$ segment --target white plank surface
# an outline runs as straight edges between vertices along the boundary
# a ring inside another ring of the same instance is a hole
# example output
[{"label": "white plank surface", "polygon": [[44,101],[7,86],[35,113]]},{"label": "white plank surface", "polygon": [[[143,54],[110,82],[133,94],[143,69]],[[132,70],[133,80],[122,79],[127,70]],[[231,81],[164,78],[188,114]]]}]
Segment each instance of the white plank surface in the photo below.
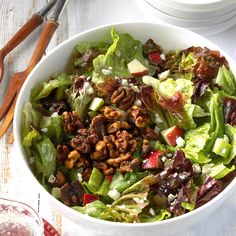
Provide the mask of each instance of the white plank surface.
[{"label": "white plank surface", "polygon": [[[56,34],[47,49],[50,50],[68,38],[84,30],[101,25],[115,22],[134,21],[146,21],[151,20],[141,13],[134,0],[69,0],[68,5],[63,14],[61,20],[61,24]],[[27,178],[24,174],[19,157],[14,146],[9,144],[9,137],[11,128],[1,141],[0,139],[0,196],[21,200],[29,204],[41,213],[40,214],[57,228],[62,235],[70,236],[79,235],[87,236],[91,234],[78,229],[78,227],[62,217],[59,213],[51,209],[47,202]],[[10,37],[30,16],[34,12],[39,9],[47,0],[0,0],[0,48],[4,45]],[[231,236],[236,235],[236,192],[213,216],[191,228],[185,232],[181,232],[181,236]],[[35,44],[39,31],[38,29],[34,34],[13,52],[8,56],[5,62],[5,74],[3,82],[0,85],[0,104],[4,95],[11,74],[17,71],[23,70],[26,66]],[[211,36],[207,37],[217,44],[227,52],[232,58],[236,60],[236,25],[230,29],[217,35]]]}]

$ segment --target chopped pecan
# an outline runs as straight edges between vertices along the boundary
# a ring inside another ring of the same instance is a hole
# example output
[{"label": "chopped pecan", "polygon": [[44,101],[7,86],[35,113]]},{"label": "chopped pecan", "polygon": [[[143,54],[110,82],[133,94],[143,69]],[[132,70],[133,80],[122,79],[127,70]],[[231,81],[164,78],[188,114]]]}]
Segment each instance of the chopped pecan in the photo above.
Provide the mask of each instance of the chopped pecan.
[{"label": "chopped pecan", "polygon": [[119,169],[119,170],[121,173],[132,172],[137,168],[140,166],[140,160],[139,162],[138,158],[135,158],[130,161],[125,161],[121,162]]},{"label": "chopped pecan", "polygon": [[96,151],[91,154],[91,159],[94,160],[104,160],[106,157],[108,153],[105,141],[99,141],[96,145],[95,150]]},{"label": "chopped pecan", "polygon": [[127,122],[123,121],[117,121],[113,123],[108,125],[107,128],[107,133],[111,134],[112,133],[116,133],[118,130],[123,129],[129,129],[130,127],[130,126]]},{"label": "chopped pecan", "polygon": [[93,166],[97,168],[99,170],[105,175],[113,175],[115,173],[115,169],[104,162],[97,162],[99,163],[94,163]]},{"label": "chopped pecan", "polygon": [[60,171],[57,171],[56,174],[56,178],[54,183],[56,187],[57,186],[60,187],[64,185],[65,183],[65,178],[64,174]]},{"label": "chopped pecan", "polygon": [[117,105],[121,110],[126,110],[131,107],[133,103],[135,98],[135,94],[133,90],[130,88],[119,87],[118,89],[114,91],[111,97],[111,101],[112,103]]},{"label": "chopped pecan", "polygon": [[131,115],[133,119],[136,126],[140,128],[148,127],[150,125],[151,121],[150,116],[148,114],[147,110],[143,108],[137,106],[133,106],[131,109]]},{"label": "chopped pecan", "polygon": [[111,120],[119,120],[121,119],[123,115],[121,111],[117,110],[114,109],[108,106],[105,106],[103,109],[103,113],[106,119]]},{"label": "chopped pecan", "polygon": [[65,162],[65,167],[69,169],[72,169],[74,167],[74,163],[81,157],[80,153],[79,153],[75,150],[74,150],[70,152],[68,156],[66,161]]},{"label": "chopped pecan", "polygon": [[83,127],[83,122],[78,113],[74,111],[70,112],[65,111],[62,115],[62,125],[65,132],[71,134],[76,134],[76,133],[78,129]]},{"label": "chopped pecan", "polygon": [[69,147],[66,145],[61,144],[57,145],[57,156],[56,160],[58,164],[60,164],[64,163],[64,162],[67,158],[70,152]]},{"label": "chopped pecan", "polygon": [[121,162],[126,161],[130,159],[131,158],[131,154],[129,153],[122,153],[118,156],[120,157],[115,158],[111,158],[106,161],[106,163],[112,166],[116,167],[120,165],[120,163],[123,163]]},{"label": "chopped pecan", "polygon": [[141,151],[141,155],[142,157],[146,157],[152,150],[151,146],[150,145],[148,140],[146,139],[144,139],[142,144]]},{"label": "chopped pecan", "polygon": [[84,190],[82,186],[79,181],[75,181],[71,183],[72,184],[66,183],[61,189],[61,198],[63,203],[68,206],[74,206],[79,204],[82,203],[83,198]]},{"label": "chopped pecan", "polygon": [[100,140],[101,139],[102,139],[105,134],[105,126],[104,128],[105,117],[102,115],[98,115],[96,116],[92,119],[91,124],[92,128],[98,136]]},{"label": "chopped pecan", "polygon": [[88,160],[84,157],[79,158],[76,162],[75,161],[74,167],[77,168],[83,167],[86,168],[90,166],[90,164]]}]

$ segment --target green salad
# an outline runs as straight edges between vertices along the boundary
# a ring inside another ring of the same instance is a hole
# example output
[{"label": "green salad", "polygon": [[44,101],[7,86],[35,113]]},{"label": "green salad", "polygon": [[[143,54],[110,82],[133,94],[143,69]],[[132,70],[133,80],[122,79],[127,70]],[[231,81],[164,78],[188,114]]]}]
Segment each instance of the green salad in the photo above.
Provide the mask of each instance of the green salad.
[{"label": "green salad", "polygon": [[51,194],[63,203],[77,211],[95,218],[116,222],[137,223],[161,221],[187,213],[205,204],[219,194],[235,177],[236,143],[236,81],[227,61],[218,51],[195,46],[184,49],[164,51],[159,43],[149,39],[143,44],[128,34],[120,34],[112,27],[111,32],[112,42],[78,42],[75,46],[67,70],[63,73],[52,74],[51,78],[39,84],[32,89],[29,103],[25,104],[23,110],[22,143],[27,154],[30,166],[38,180]]}]

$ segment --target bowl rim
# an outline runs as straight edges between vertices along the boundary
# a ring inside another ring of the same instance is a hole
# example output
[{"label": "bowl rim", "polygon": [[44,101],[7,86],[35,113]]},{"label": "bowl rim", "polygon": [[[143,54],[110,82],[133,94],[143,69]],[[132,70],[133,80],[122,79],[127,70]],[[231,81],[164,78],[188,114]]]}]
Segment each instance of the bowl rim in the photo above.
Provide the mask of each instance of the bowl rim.
[{"label": "bowl rim", "polygon": [[219,200],[230,195],[228,194],[236,189],[236,177],[228,184],[226,188],[210,201],[198,208],[192,211],[179,216],[168,219],[162,221],[141,223],[132,223],[114,222],[100,219],[89,216],[79,212],[67,206],[53,196],[40,184],[30,168],[27,162],[27,158],[23,147],[21,143],[21,137],[19,127],[19,121],[22,117],[21,112],[20,98],[24,96],[24,91],[32,76],[35,72],[47,59],[50,55],[54,53],[66,44],[69,44],[77,38],[79,39],[82,36],[94,32],[109,28],[122,26],[143,25],[152,25],[158,27],[167,27],[170,29],[177,30],[186,34],[190,34],[204,41],[208,44],[210,44],[220,51],[220,53],[226,57],[229,62],[231,66],[235,64],[234,60],[222,49],[214,43],[203,36],[184,28],[167,24],[160,22],[156,23],[145,21],[131,21],[127,22],[115,22],[94,27],[74,35],[58,45],[49,52],[35,67],[30,73],[27,78],[20,91],[19,95],[17,99],[13,122],[13,130],[15,139],[16,147],[19,151],[21,156],[21,160],[24,164],[25,168],[28,172],[33,178],[30,178],[36,183],[38,189],[42,194],[47,196],[48,201],[52,201],[54,205],[62,211],[61,214],[66,217],[70,215],[81,218],[89,222],[97,223],[103,225],[126,228],[140,228],[154,226],[161,226],[179,221],[195,216],[214,204],[219,202]]}]

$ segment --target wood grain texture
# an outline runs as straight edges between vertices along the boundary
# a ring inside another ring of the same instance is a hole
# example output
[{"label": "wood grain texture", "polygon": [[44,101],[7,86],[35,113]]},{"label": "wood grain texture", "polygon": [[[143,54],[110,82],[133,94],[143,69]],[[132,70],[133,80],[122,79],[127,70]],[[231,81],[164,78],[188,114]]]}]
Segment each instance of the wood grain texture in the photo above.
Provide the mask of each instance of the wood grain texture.
[{"label": "wood grain texture", "polygon": [[[44,195],[40,194],[34,183],[29,180],[16,148],[8,143],[11,128],[5,137],[0,140],[0,196],[8,197],[26,202],[39,211],[40,215],[52,224],[65,236],[74,236],[79,235],[88,236],[95,236],[85,231],[61,216],[58,212],[52,209]],[[147,15],[142,14],[133,0],[69,0],[67,7],[61,17],[60,25],[51,42],[50,43],[47,51],[50,51],[68,38],[87,29],[105,24],[116,22],[133,21],[148,21]],[[43,6],[46,0],[0,0],[0,47],[4,45],[7,41],[31,15]],[[211,217],[184,232],[181,232],[181,236],[232,236],[236,235],[236,220],[235,216],[236,210],[236,193]],[[4,95],[11,75],[15,72],[23,70],[28,63],[37,40],[40,29],[34,32],[23,44],[18,47],[6,58],[5,65],[6,66],[4,79],[0,85],[0,104]],[[207,37],[226,51],[232,58],[236,60],[236,25],[225,32],[212,36]]]}]

